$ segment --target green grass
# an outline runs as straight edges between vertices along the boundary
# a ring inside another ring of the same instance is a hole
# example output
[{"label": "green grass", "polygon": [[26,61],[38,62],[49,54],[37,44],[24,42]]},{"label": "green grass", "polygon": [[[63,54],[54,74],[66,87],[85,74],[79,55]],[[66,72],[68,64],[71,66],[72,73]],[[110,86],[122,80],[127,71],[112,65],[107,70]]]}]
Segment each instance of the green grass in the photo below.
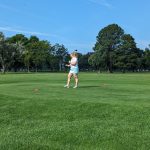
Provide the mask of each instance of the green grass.
[{"label": "green grass", "polygon": [[80,79],[80,85],[78,89],[71,88],[69,89],[62,88],[66,80],[66,74],[53,73],[45,74],[12,74],[0,75],[0,150],[44,150],[48,149],[57,150],[150,150],[150,74],[108,74],[80,73],[79,77]]}]

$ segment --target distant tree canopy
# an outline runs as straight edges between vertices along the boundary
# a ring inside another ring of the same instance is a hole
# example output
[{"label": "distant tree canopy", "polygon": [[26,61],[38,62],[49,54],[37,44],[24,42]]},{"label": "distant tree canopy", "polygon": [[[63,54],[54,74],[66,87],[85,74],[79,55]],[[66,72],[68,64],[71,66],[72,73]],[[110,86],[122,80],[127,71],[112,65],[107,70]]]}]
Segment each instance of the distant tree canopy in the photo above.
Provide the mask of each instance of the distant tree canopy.
[{"label": "distant tree canopy", "polygon": [[94,53],[90,56],[89,61],[90,64],[96,67],[100,70],[107,70],[111,73],[116,70],[118,70],[124,72],[128,70],[129,71],[138,71],[145,70],[145,69],[149,70],[149,64],[150,60],[148,57],[149,53],[149,49],[147,47],[146,51],[140,50],[140,49],[136,47],[136,44],[134,38],[129,34],[125,34],[123,29],[116,24],[111,24],[101,30],[98,34],[96,43],[93,49]]},{"label": "distant tree canopy", "polygon": [[[116,24],[112,24],[103,28],[98,34],[96,38],[96,42],[93,48],[94,52],[89,52],[86,54],[78,53],[79,59],[79,67],[81,71],[97,71],[95,70],[104,71],[108,71],[111,73],[115,71],[120,71],[124,72],[129,71],[150,71],[150,46],[144,50],[137,48],[134,38],[130,34],[126,34],[122,28]],[[33,71],[37,72],[38,71],[64,71],[67,69],[64,64],[68,62],[70,58],[69,53],[66,47],[62,44],[57,43],[54,45],[50,44],[50,42],[45,40],[41,40],[36,36],[30,36],[29,38],[22,34],[17,34],[11,37],[7,38],[5,36],[1,31],[0,33],[0,68],[3,73],[6,71],[29,71],[27,72]]]},{"label": "distant tree canopy", "polygon": [[1,31],[0,34],[0,67],[3,73],[5,73],[6,69],[8,71],[36,71],[37,73],[38,69],[40,71],[45,70],[56,71],[60,69],[60,61],[61,63],[61,67],[65,60],[65,59],[64,55],[68,55],[68,50],[62,45],[57,44],[52,46],[48,41],[40,40],[39,39],[39,38],[35,36],[31,36],[30,38],[25,37],[23,34],[17,34],[14,36],[7,38],[6,39],[4,35]]}]

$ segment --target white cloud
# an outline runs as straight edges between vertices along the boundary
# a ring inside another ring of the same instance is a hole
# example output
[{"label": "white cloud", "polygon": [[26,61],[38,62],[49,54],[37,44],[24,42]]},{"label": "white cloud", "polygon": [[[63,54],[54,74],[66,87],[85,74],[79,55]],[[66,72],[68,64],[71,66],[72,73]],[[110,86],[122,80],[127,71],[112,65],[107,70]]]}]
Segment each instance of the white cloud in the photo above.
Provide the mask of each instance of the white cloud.
[{"label": "white cloud", "polygon": [[0,9],[3,9],[8,11],[12,13],[16,13],[22,15],[27,16],[34,19],[36,18],[37,19],[43,20],[44,17],[42,16],[37,15],[27,11],[23,11],[19,9],[17,9],[13,7],[8,5],[0,4]]},{"label": "white cloud", "polygon": [[45,33],[41,32],[31,31],[16,29],[11,27],[0,27],[0,28],[1,31],[5,31],[17,33],[27,34],[34,35],[38,35],[52,37],[60,37],[58,35]]},{"label": "white cloud", "polygon": [[112,8],[112,5],[106,0],[88,0],[89,2],[94,3],[99,5],[104,6],[108,8]]}]

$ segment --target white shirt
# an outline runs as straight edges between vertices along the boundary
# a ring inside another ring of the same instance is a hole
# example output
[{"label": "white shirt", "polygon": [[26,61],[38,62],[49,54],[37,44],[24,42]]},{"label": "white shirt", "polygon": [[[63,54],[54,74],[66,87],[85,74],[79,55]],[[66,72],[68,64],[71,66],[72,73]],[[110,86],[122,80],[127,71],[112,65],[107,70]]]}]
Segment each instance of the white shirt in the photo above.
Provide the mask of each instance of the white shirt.
[{"label": "white shirt", "polygon": [[72,63],[77,65],[74,66],[72,64],[71,67],[78,67],[78,59],[75,57],[74,56],[71,60],[71,65]]}]

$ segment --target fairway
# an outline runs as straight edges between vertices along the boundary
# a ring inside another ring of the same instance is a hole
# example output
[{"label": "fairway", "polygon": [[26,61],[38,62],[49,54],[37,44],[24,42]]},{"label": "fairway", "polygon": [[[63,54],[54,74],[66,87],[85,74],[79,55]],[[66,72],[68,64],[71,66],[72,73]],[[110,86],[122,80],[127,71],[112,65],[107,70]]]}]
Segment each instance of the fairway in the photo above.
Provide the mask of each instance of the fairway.
[{"label": "fairway", "polygon": [[73,89],[74,80],[71,81],[72,86],[68,89],[63,87],[66,82],[67,74],[61,73],[39,73],[35,74],[12,74],[0,75],[0,150],[50,150],[128,150],[150,150],[150,73],[128,74],[108,74],[86,73],[80,73],[79,76],[80,83],[78,89]]}]

